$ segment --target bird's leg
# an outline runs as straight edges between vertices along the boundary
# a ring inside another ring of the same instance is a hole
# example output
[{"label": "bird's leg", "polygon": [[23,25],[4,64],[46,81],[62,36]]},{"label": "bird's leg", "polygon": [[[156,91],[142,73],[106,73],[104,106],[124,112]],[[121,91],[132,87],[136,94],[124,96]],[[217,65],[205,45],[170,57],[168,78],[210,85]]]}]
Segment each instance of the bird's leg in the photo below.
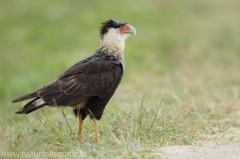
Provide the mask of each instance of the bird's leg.
[{"label": "bird's leg", "polygon": [[98,126],[98,120],[94,119],[94,123],[95,135],[95,140],[98,144],[99,143],[99,139]]},{"label": "bird's leg", "polygon": [[82,115],[79,115],[79,126],[78,137],[81,138],[82,138],[82,137],[83,131],[82,133],[83,129],[83,126],[84,120],[82,119]]}]

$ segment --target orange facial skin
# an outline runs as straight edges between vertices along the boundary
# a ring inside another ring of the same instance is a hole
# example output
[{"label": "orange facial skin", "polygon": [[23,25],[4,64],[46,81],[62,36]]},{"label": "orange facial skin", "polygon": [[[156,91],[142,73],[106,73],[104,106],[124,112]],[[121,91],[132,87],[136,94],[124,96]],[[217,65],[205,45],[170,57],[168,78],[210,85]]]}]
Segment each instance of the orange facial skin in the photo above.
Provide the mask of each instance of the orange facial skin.
[{"label": "orange facial skin", "polygon": [[126,24],[120,27],[120,32],[121,34],[125,34],[130,33],[130,29],[132,26],[128,24]]}]

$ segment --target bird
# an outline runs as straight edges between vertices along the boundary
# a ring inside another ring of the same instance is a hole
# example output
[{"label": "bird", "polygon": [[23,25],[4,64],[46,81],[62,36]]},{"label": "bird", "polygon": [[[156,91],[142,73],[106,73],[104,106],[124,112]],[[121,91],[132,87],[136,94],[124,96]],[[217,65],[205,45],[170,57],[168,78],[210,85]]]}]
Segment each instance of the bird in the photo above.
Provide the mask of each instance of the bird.
[{"label": "bird", "polygon": [[21,96],[13,100],[12,103],[14,103],[29,99],[32,99],[21,108],[14,113],[19,114],[28,114],[45,106],[56,107],[70,107],[73,109],[73,113],[79,120],[77,136],[81,139],[83,135],[83,127],[84,121],[87,116],[94,120],[95,142],[99,143],[98,121],[101,119],[105,108],[111,98],[118,87],[123,77],[125,69],[124,56],[125,41],[131,33],[136,35],[136,29],[131,25],[125,22],[110,19],[104,22],[103,22],[100,28],[100,45],[93,55],[78,62],[68,69],[55,80],[35,91]]}]

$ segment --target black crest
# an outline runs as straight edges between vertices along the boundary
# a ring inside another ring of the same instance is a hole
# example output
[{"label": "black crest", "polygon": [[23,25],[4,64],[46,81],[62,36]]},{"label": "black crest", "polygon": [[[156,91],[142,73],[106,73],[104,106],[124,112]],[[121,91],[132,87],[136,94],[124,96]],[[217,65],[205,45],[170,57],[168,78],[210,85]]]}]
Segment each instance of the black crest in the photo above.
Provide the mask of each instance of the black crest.
[{"label": "black crest", "polygon": [[101,40],[103,37],[103,35],[107,33],[109,28],[119,28],[124,25],[127,24],[126,22],[116,21],[109,19],[109,20],[103,23],[102,24],[101,28],[100,29],[100,34]]}]

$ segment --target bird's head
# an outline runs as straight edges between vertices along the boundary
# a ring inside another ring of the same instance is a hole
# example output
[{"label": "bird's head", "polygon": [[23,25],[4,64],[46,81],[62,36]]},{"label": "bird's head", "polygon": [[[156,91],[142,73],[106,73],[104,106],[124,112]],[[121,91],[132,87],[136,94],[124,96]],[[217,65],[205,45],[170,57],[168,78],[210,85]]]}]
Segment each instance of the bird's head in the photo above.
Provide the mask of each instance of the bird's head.
[{"label": "bird's head", "polygon": [[127,23],[126,22],[116,21],[110,19],[110,20],[107,21],[103,23],[100,29],[101,47],[116,47],[122,51],[123,51],[125,45],[125,41],[130,34],[135,34],[136,36],[136,30],[134,27]]}]

